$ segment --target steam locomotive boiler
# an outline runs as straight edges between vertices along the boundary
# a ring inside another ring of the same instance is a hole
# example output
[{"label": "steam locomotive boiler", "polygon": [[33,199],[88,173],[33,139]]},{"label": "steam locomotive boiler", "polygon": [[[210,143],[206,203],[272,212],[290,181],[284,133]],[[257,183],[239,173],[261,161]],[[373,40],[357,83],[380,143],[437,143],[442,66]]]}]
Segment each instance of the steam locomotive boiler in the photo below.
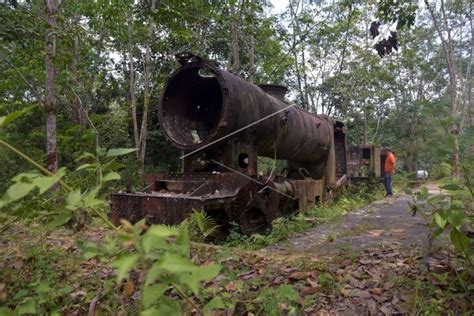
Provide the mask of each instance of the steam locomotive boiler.
[{"label": "steam locomotive boiler", "polygon": [[[170,77],[162,92],[158,113],[160,128],[170,144],[183,151],[181,172],[177,174],[147,174],[144,178],[146,187],[139,192],[129,193],[116,193],[111,195],[111,220],[116,223],[123,217],[133,222],[143,218],[152,223],[176,224],[184,220],[194,209],[203,210],[222,224],[236,221],[244,233],[262,232],[275,218],[298,210],[304,212],[332,194],[347,182],[346,133],[344,124],[328,116],[312,114],[285,101],[286,88],[274,85],[254,85],[235,75],[219,68],[214,64],[197,56],[186,53],[177,55],[181,65]],[[285,174],[260,175],[258,171],[258,155],[288,161]]]}]

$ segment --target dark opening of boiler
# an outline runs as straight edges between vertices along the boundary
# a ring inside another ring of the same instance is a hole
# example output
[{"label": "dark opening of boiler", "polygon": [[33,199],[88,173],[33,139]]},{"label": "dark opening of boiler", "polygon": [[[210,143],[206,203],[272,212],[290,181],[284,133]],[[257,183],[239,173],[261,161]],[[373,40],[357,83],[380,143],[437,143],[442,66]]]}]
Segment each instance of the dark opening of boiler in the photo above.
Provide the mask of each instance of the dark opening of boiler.
[{"label": "dark opening of boiler", "polygon": [[249,158],[248,154],[244,153],[240,153],[238,157],[238,163],[239,167],[244,169],[248,167],[249,165]]},{"label": "dark opening of boiler", "polygon": [[169,136],[176,142],[184,146],[189,146],[200,143],[207,139],[217,127],[222,110],[223,104],[223,99],[220,85],[216,77],[212,75],[212,70],[196,67],[184,70],[171,79],[164,93],[162,108],[162,124]]}]

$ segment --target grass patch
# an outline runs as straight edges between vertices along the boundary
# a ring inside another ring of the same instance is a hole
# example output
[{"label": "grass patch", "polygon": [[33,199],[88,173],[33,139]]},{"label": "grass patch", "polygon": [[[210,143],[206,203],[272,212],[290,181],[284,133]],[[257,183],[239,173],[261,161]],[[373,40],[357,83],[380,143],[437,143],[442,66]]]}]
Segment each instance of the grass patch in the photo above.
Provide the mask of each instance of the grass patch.
[{"label": "grass patch", "polygon": [[285,239],[296,233],[302,232],[318,225],[336,220],[351,210],[364,206],[378,199],[382,198],[384,193],[378,188],[356,187],[358,188],[351,188],[333,202],[316,207],[305,213],[299,213],[285,217],[278,218],[272,222],[271,229],[264,235],[258,234],[254,234],[250,236],[240,234],[237,227],[231,230],[231,234],[225,243],[226,246],[235,247],[240,247],[246,249],[259,249]]}]

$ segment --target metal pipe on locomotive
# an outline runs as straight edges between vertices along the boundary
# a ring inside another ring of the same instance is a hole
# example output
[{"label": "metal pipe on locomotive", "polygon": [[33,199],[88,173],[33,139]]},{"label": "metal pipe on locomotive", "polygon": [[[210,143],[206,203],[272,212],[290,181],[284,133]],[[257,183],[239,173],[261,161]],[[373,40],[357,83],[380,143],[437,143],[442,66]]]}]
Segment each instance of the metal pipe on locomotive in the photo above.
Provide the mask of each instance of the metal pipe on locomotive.
[{"label": "metal pipe on locomotive", "polygon": [[[181,67],[171,75],[162,92],[158,113],[160,128],[170,144],[182,150],[183,155],[181,172],[176,174],[149,174],[144,177],[146,187],[142,191],[133,193],[116,193],[111,195],[111,220],[117,223],[122,218],[134,221],[144,218],[153,223],[177,224],[185,219],[194,209],[203,210],[222,224],[237,222],[244,233],[261,232],[276,218],[297,210],[303,212],[330,196],[340,187],[347,183],[347,167],[346,130],[344,124],[328,116],[312,114],[296,106],[292,107],[284,98],[286,88],[273,85],[255,85],[231,73],[221,69],[211,62],[190,54],[178,54]],[[260,175],[258,171],[258,155],[288,161],[285,175],[278,174]]]}]

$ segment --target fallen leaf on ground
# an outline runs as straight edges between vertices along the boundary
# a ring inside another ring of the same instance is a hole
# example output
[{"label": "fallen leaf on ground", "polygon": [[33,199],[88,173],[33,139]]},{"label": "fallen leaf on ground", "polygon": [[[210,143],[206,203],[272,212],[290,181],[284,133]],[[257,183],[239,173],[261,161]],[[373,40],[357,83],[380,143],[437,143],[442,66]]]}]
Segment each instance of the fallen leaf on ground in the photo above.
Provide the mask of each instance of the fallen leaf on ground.
[{"label": "fallen leaf on ground", "polygon": [[127,298],[131,297],[133,294],[135,289],[133,281],[128,281],[123,285],[122,294]]},{"label": "fallen leaf on ground", "polygon": [[318,291],[318,287],[305,287],[303,290],[303,294],[305,295],[309,295],[316,294]]},{"label": "fallen leaf on ground", "polygon": [[378,295],[382,295],[384,291],[382,288],[374,288],[370,290],[373,294]]},{"label": "fallen leaf on ground", "polygon": [[290,273],[291,273],[297,270],[296,268],[287,268],[283,269],[283,272],[287,274]]},{"label": "fallen leaf on ground", "polygon": [[308,278],[307,280],[311,287],[319,287],[319,286],[318,282],[312,280]]},{"label": "fallen leaf on ground", "polygon": [[369,299],[367,303],[368,310],[371,316],[372,315],[376,315],[378,311],[377,307],[377,303],[372,299]]},{"label": "fallen leaf on ground", "polygon": [[288,277],[289,279],[294,280],[302,280],[307,278],[308,274],[309,273],[303,272],[292,272]]},{"label": "fallen leaf on ground", "polygon": [[361,263],[363,265],[367,265],[372,263],[372,260],[370,259],[361,258],[359,261],[359,263]]},{"label": "fallen leaf on ground", "polygon": [[283,277],[281,276],[279,276],[275,278],[272,283],[274,285],[280,285],[282,283],[283,279]]},{"label": "fallen leaf on ground", "polygon": [[390,309],[387,305],[383,305],[383,306],[379,308],[382,313],[386,316],[392,315],[392,313]]},{"label": "fallen leaf on ground", "polygon": [[383,230],[370,230],[366,232],[369,233],[367,234],[374,236],[379,236],[385,231]]}]

